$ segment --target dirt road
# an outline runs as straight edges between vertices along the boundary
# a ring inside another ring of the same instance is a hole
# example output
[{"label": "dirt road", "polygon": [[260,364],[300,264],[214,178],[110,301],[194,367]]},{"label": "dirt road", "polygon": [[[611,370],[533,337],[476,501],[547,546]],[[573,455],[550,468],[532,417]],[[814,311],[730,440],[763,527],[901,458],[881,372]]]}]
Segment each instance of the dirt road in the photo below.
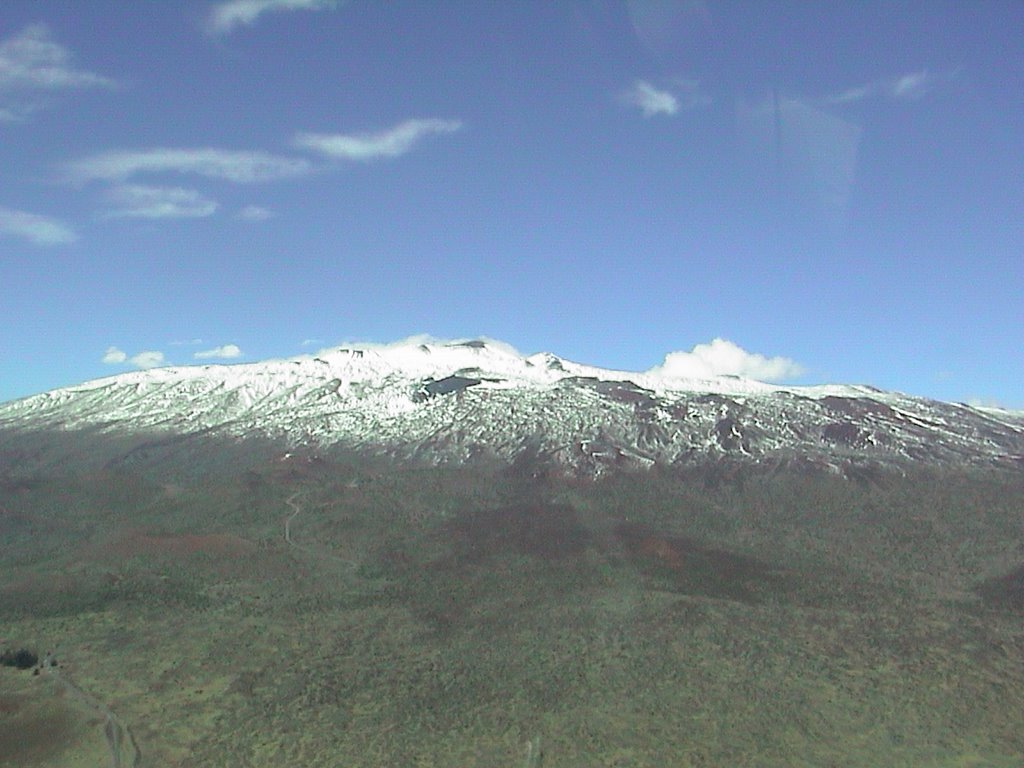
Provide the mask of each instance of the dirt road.
[{"label": "dirt road", "polygon": [[64,689],[70,699],[104,719],[104,733],[110,754],[112,768],[141,768],[142,754],[128,726],[104,704],[81,688],[56,666],[47,665],[43,668],[55,682]]}]

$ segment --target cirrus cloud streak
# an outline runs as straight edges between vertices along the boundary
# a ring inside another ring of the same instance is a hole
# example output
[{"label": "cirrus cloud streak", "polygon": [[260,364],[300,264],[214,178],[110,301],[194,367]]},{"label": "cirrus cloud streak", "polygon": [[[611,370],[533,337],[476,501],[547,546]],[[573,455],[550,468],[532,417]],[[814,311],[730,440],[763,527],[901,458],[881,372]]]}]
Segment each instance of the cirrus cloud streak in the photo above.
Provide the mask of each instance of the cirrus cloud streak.
[{"label": "cirrus cloud streak", "polygon": [[121,185],[113,188],[106,193],[105,199],[115,207],[105,214],[105,218],[136,218],[157,219],[180,218],[200,218],[209,216],[216,212],[218,206],[217,202],[205,197],[195,190],[179,188],[155,187],[136,185]]},{"label": "cirrus cloud streak", "polygon": [[109,78],[90,72],[74,68],[71,53],[53,39],[47,27],[42,24],[31,25],[15,36],[0,42],[0,91],[11,90],[57,90],[73,88],[113,87],[117,84]]},{"label": "cirrus cloud streak", "polygon": [[296,135],[293,144],[298,148],[310,150],[332,158],[356,161],[369,161],[381,158],[393,158],[404,154],[422,139],[431,135],[449,134],[459,130],[464,126],[460,120],[430,119],[409,119],[383,131],[354,134],[333,134],[302,132]]},{"label": "cirrus cloud streak", "polygon": [[228,0],[215,5],[211,8],[207,21],[207,29],[210,34],[217,35],[228,33],[240,26],[251,26],[265,13],[303,10],[312,11],[333,9],[337,7],[337,0]]},{"label": "cirrus cloud streak", "polygon": [[908,100],[920,98],[925,95],[934,88],[936,78],[926,70],[911,72],[892,79],[873,81],[826,97],[821,101],[826,105],[841,105],[857,103],[876,96],[883,96],[896,100]]},{"label": "cirrus cloud streak", "polygon": [[98,154],[69,163],[66,167],[67,180],[80,183],[91,181],[123,181],[141,174],[191,174],[213,179],[245,184],[271,181],[304,176],[313,171],[311,164],[305,159],[280,156],[260,151],[236,151],[211,148],[155,148],[140,150],[119,150]]},{"label": "cirrus cloud streak", "polygon": [[0,42],[0,123],[13,123],[25,121],[33,114],[52,104],[52,93],[76,89],[117,87],[113,79],[74,67],[72,53],[54,40],[48,28],[42,24],[34,24],[27,27],[19,33]]}]

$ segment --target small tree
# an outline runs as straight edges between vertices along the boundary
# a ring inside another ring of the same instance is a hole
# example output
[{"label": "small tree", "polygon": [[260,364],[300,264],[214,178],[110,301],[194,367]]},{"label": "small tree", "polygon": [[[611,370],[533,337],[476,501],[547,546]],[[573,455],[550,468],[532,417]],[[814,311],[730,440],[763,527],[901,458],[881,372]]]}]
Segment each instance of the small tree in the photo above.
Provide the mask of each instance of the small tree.
[{"label": "small tree", "polygon": [[22,648],[16,651],[7,650],[0,654],[0,665],[17,668],[22,670],[31,668],[38,663],[38,658],[37,654],[25,648]]}]

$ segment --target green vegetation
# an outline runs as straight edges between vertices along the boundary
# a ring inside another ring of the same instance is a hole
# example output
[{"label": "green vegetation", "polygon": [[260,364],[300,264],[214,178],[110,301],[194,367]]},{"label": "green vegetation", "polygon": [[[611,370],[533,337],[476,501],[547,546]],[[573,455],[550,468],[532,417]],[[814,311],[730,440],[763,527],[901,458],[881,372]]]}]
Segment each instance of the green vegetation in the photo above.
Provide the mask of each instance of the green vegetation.
[{"label": "green vegetation", "polygon": [[[56,650],[75,681],[129,723],[148,764],[277,766],[622,766],[1019,765],[1024,754],[1024,632],[1021,595],[1024,481],[1016,475],[972,471],[879,476],[859,483],[822,475],[740,472],[726,479],[664,470],[589,483],[522,479],[497,468],[402,469],[349,457],[249,458],[204,474],[128,468],[74,474],[49,471],[4,498],[0,534],[0,617],[5,633]],[[291,545],[283,537],[292,498]]]}]

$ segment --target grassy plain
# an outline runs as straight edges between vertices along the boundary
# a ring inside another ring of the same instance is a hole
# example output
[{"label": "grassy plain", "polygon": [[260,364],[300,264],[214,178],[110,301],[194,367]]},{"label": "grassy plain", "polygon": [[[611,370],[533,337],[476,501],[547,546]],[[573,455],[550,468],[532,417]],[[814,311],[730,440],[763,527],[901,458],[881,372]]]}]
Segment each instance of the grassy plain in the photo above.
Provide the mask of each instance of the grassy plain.
[{"label": "grassy plain", "polygon": [[[0,642],[56,653],[62,673],[130,725],[146,766],[211,766],[626,767],[655,766],[1019,766],[1024,758],[1024,587],[1014,574],[1024,560],[1024,482],[1020,476],[979,472],[891,474],[863,483],[818,475],[741,473],[718,483],[699,473],[659,471],[590,482],[515,477],[498,469],[416,469],[297,455],[183,478],[144,468],[47,473],[6,483],[0,493]],[[0,766],[96,765],[104,753],[103,723],[67,699],[50,675],[0,671]]]}]

